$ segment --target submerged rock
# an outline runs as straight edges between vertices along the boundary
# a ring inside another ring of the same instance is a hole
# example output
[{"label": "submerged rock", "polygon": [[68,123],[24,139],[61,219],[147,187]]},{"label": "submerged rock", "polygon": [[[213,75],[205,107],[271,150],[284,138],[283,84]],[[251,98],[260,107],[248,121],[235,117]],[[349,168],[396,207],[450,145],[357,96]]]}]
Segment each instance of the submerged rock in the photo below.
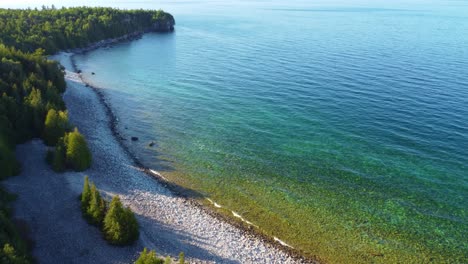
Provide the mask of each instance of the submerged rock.
[{"label": "submerged rock", "polygon": [[153,142],[152,140],[148,145],[151,147],[153,147],[155,144],[154,140]]},{"label": "submerged rock", "polygon": [[131,140],[133,141],[137,141],[140,139],[137,137],[131,137]]}]

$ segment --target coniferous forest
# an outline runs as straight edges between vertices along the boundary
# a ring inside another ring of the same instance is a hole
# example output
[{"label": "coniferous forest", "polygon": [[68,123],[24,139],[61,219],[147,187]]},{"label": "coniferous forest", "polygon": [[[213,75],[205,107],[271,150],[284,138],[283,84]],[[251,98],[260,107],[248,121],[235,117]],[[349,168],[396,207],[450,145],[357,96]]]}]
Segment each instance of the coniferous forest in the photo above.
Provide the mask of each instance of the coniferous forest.
[{"label": "coniferous forest", "polygon": [[[15,145],[36,138],[42,138],[46,145],[54,147],[54,151],[48,152],[47,159],[55,171],[63,171],[69,169],[80,171],[85,170],[91,165],[91,155],[85,139],[69,121],[62,95],[66,88],[63,68],[56,62],[45,57],[65,49],[81,48],[101,40],[123,36],[131,33],[147,31],[156,23],[167,21],[173,24],[173,16],[162,11],[131,11],[108,8],[89,8],[85,7],[60,9],[43,7],[41,10],[35,9],[16,10],[8,9],[0,9],[0,180],[18,174],[21,170],[21,164],[16,161],[14,153]],[[32,261],[25,244],[21,239],[11,220],[12,212],[10,206],[14,196],[0,188],[0,263],[28,263]]]}]

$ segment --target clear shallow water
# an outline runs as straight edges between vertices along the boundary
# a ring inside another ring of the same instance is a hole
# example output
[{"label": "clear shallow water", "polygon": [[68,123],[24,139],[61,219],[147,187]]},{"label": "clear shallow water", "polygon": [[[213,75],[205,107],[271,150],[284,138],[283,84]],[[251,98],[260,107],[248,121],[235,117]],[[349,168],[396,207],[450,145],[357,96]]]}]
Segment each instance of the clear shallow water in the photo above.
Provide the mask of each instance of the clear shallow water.
[{"label": "clear shallow water", "polygon": [[[141,141],[129,145],[147,165],[168,177],[207,196],[299,249],[332,262],[386,262],[398,260],[405,262],[462,262],[467,260],[468,146],[468,4],[462,1],[444,1],[384,4],[380,3],[326,4],[291,1],[287,4],[268,2],[176,2],[162,6],[176,17],[177,25],[175,34],[146,34],[143,39],[76,57],[78,66],[92,83],[104,88],[120,120],[120,128],[127,137],[138,136]],[[154,149],[146,146],[152,139],[157,143]],[[126,3],[124,7],[136,7],[137,4]]]}]

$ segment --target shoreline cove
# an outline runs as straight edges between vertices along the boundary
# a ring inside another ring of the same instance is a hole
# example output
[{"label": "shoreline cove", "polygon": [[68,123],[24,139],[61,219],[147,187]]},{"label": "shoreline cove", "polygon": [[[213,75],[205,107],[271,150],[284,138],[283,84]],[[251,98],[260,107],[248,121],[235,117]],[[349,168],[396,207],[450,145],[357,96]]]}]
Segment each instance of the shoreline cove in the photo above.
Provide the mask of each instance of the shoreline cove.
[{"label": "shoreline cove", "polygon": [[[114,138],[124,152],[131,160],[135,169],[146,174],[173,194],[183,199],[188,204],[221,221],[231,225],[240,230],[244,236],[256,238],[278,250],[285,253],[296,262],[301,263],[320,263],[320,259],[318,256],[310,257],[305,257],[301,252],[282,240],[275,236],[271,237],[263,233],[260,227],[245,219],[240,215],[235,212],[225,208],[209,198],[203,197],[213,206],[208,206],[207,204],[203,204],[202,199],[192,198],[190,194],[191,190],[187,190],[180,186],[171,182],[160,173],[147,167],[137,158],[136,154],[132,153],[124,142],[126,140],[119,131],[117,125],[119,121],[103,91],[84,80],[76,64],[74,57],[89,52],[102,48],[110,47],[114,44],[136,40],[141,38],[146,32],[137,32],[114,39],[104,40],[90,45],[84,48],[70,50],[56,54],[52,57],[61,56],[65,53],[69,57],[72,68],[71,71],[76,74],[85,89],[88,88],[94,92],[99,100],[100,104],[104,107],[108,120],[106,125],[110,130]],[[190,252],[185,252],[186,256],[190,256]],[[224,212],[216,211],[218,209]],[[94,163],[99,161],[93,160]]]}]

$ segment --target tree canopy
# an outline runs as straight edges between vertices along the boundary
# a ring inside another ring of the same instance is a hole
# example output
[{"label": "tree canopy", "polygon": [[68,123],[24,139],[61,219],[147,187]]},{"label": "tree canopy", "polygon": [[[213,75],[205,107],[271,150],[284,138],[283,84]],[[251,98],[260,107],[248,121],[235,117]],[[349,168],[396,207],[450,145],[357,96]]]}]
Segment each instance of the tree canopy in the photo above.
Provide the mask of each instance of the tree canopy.
[{"label": "tree canopy", "polygon": [[133,263],[136,264],[163,264],[164,262],[164,260],[160,258],[158,258],[155,251],[154,250],[148,251],[145,247],[144,249],[140,254],[139,258]]},{"label": "tree canopy", "polygon": [[66,111],[58,111],[54,109],[50,109],[48,112],[45,120],[43,136],[44,140],[47,145],[52,146],[56,145],[60,137],[64,136],[64,135],[70,126],[68,120],[68,115]]},{"label": "tree canopy", "polygon": [[137,240],[139,236],[138,225],[137,221],[132,211],[128,208],[124,208],[118,196],[114,196],[110,204],[109,209],[104,219],[104,235],[106,239],[109,243],[117,245],[125,245],[130,244]]},{"label": "tree canopy", "polygon": [[64,139],[66,148],[66,162],[68,166],[77,171],[81,171],[85,170],[90,167],[92,159],[91,158],[91,154],[84,137],[82,134],[81,135],[76,127],[74,131],[67,134]]},{"label": "tree canopy", "polygon": [[96,7],[92,8],[86,7],[60,8],[60,9],[43,7],[43,10],[31,9],[18,10],[4,9],[0,9],[0,41],[6,45],[15,47],[24,51],[33,52],[38,49],[42,49],[48,54],[56,53],[59,50],[83,47],[91,43],[106,39],[119,37],[131,33],[139,31],[145,31],[154,24],[163,21],[170,21],[174,23],[173,16],[161,10],[156,11],[152,10],[121,10],[112,8]]}]

